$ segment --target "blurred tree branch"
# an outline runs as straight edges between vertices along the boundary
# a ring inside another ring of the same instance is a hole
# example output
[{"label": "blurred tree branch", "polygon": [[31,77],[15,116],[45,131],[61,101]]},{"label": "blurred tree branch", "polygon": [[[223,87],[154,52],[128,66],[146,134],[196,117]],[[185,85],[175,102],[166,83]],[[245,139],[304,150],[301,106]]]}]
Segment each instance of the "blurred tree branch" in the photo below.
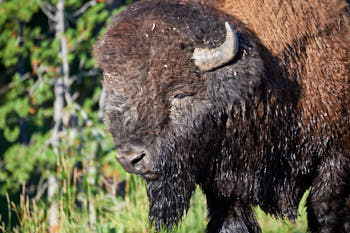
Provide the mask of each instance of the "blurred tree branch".
[{"label": "blurred tree branch", "polygon": [[96,1],[94,0],[92,0],[84,4],[81,8],[77,10],[72,14],[74,16],[72,17],[77,17],[84,13],[89,7],[96,5]]},{"label": "blurred tree branch", "polygon": [[37,0],[38,4],[39,4],[40,8],[45,15],[51,20],[55,22],[57,22],[57,19],[55,15],[53,14],[57,11],[54,6],[53,7],[50,3],[46,3],[46,5],[44,5],[44,4],[41,0]]}]

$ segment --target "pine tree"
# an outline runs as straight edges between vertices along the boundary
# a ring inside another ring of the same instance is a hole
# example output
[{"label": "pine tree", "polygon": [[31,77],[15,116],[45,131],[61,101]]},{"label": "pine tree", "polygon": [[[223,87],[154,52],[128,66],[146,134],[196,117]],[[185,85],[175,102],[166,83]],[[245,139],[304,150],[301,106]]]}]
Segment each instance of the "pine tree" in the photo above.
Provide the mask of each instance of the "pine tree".
[{"label": "pine tree", "polygon": [[[100,97],[101,89],[100,85],[101,75],[91,54],[92,45],[97,39],[107,22],[111,13],[103,0],[93,0],[89,1],[77,0],[11,0],[0,2],[0,138],[0,196],[4,197],[6,193],[14,195],[20,191],[22,185],[31,183],[31,187],[27,186],[27,195],[45,197],[51,207],[48,216],[50,231],[54,232],[59,225],[58,220],[57,194],[61,192],[61,174],[63,157],[71,159],[71,164],[84,164],[85,172],[90,173],[94,170],[85,164],[92,165],[90,160],[95,159],[101,147],[105,147],[100,139],[104,132],[100,119],[102,111],[98,112],[99,103],[104,104]],[[83,155],[82,151],[88,151],[88,155]],[[95,217],[91,216],[92,226]]]}]

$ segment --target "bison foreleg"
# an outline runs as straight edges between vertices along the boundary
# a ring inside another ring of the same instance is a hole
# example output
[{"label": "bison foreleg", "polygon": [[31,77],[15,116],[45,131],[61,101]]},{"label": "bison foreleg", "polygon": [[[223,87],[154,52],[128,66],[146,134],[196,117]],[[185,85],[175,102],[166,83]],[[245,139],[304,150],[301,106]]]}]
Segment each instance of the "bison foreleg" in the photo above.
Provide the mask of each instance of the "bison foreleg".
[{"label": "bison foreleg", "polygon": [[350,232],[350,177],[350,160],[344,158],[342,159],[333,159],[327,162],[320,168],[318,177],[315,180],[309,195],[307,203],[308,224],[310,232],[325,233],[346,233]]},{"label": "bison foreleg", "polygon": [[254,216],[254,214],[250,206],[245,205],[239,202],[235,202],[218,199],[212,200],[208,199],[207,202],[208,202],[209,216],[210,220],[207,229],[207,233],[233,233],[231,232],[240,233],[256,233],[260,232],[260,228]]}]

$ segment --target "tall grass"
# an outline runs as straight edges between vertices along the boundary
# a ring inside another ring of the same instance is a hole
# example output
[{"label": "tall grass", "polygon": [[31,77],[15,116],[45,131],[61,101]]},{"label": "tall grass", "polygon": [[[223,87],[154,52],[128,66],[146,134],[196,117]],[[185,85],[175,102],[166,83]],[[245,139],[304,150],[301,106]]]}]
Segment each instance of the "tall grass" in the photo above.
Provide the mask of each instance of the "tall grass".
[{"label": "tall grass", "polygon": [[307,197],[310,191],[306,191],[308,192],[305,192],[301,201],[299,205],[298,212],[298,217],[295,222],[285,219],[279,219],[279,220],[266,214],[258,207],[255,210],[257,219],[262,229],[262,232],[267,233],[303,233],[307,232],[307,226],[306,209],[305,205]]},{"label": "tall grass", "polygon": [[[91,183],[87,176],[79,176],[77,170],[66,161],[62,161],[62,166],[57,171],[60,178],[60,190],[57,196],[57,200],[59,212],[59,226],[55,229],[48,229],[47,215],[50,204],[43,200],[30,200],[26,194],[24,185],[19,204],[16,205],[8,196],[7,203],[9,210],[8,217],[16,216],[20,224],[13,226],[11,222],[1,222],[0,227],[0,231],[5,232],[18,232],[29,233],[38,232],[77,233],[81,232],[116,233],[139,233],[154,232],[154,229],[147,223],[148,215],[148,201],[144,181],[139,177],[125,173],[119,165],[111,168],[117,172],[119,179],[126,181],[125,196],[118,196],[109,190],[99,182]],[[173,232],[188,233],[205,232],[205,228],[207,223],[207,214],[205,198],[201,190],[197,188],[191,201],[190,208],[184,219]],[[304,205],[307,194],[305,194],[299,208],[300,217],[294,223],[286,220],[277,220],[265,214],[260,208],[256,208],[255,210],[258,221],[262,228],[262,232],[270,233],[293,233],[306,232],[306,213]]]}]

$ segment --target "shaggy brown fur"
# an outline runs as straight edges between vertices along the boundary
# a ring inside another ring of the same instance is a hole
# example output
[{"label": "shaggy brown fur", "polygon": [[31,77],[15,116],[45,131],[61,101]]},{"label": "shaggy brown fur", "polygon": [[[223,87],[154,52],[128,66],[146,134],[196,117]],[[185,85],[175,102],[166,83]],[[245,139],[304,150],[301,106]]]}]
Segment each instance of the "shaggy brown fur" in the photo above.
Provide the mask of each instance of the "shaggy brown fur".
[{"label": "shaggy brown fur", "polygon": [[[207,197],[210,221],[206,232],[260,232],[259,227],[251,209],[251,205],[260,205],[263,210],[278,217],[296,218],[298,204],[305,190],[312,187],[307,204],[309,229],[313,232],[350,232],[350,113],[350,37],[349,8],[345,1],[292,1],[270,0],[261,1],[225,0],[212,0],[194,3],[174,0],[152,0],[136,3],[117,16],[95,46],[95,54],[99,64],[104,71],[104,85],[107,91],[106,106],[106,123],[116,142],[118,156],[124,159],[132,154],[143,154],[125,166],[143,176],[147,182],[147,189],[150,200],[150,219],[158,229],[163,227],[170,228],[177,223],[189,206],[189,201],[196,184],[201,186]],[[234,60],[222,67],[206,72],[200,71],[195,65],[192,58],[194,48],[214,48],[223,43],[226,34],[224,24],[227,20],[236,31],[239,39],[239,51]]]},{"label": "shaggy brown fur", "polygon": [[[305,124],[314,115],[324,116],[318,124],[323,124],[330,121],[335,123],[344,118],[344,113],[348,117],[349,110],[343,107],[348,106],[350,87],[349,75],[350,71],[350,36],[349,7],[345,0],[298,1],[264,0],[254,0],[250,1],[240,0],[210,0],[201,2],[237,17],[249,29],[255,33],[262,43],[279,61],[286,68],[290,78],[296,80],[299,86],[303,87],[301,95],[305,97],[299,103],[305,115]],[[291,60],[287,58],[297,55],[299,59]]]}]

